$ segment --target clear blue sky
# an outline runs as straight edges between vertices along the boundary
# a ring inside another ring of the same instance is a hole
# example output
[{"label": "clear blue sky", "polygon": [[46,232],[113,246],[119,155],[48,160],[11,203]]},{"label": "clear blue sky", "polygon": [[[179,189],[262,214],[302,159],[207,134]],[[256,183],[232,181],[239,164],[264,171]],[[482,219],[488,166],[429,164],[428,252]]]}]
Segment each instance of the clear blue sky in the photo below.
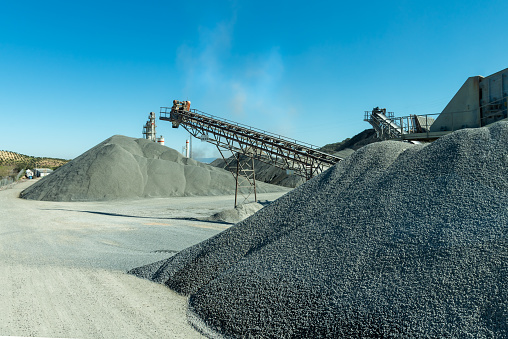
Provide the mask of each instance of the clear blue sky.
[{"label": "clear blue sky", "polygon": [[[1,1],[0,8],[0,149],[31,155],[72,159],[115,133],[139,138],[150,111],[159,112],[161,106],[171,106],[173,99],[192,100],[192,107],[222,117],[318,145],[340,141],[370,127],[363,119],[363,112],[376,106],[385,107],[399,116],[411,114],[440,112],[469,76],[491,74],[508,67],[508,44],[506,39],[508,6],[507,0],[461,1],[249,1]],[[173,130],[168,122],[158,121],[157,134],[165,137],[167,145],[180,151],[188,135],[182,128]],[[196,156],[215,156],[214,149],[194,140]]]}]

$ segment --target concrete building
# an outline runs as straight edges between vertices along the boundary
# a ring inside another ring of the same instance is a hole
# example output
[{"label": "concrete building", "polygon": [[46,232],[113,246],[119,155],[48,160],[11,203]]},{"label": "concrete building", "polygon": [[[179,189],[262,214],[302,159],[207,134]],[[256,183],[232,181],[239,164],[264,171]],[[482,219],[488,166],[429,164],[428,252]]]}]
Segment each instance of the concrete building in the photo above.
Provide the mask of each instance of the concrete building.
[{"label": "concrete building", "polygon": [[468,128],[481,127],[497,121],[502,120],[507,118],[508,74],[508,68],[487,77],[477,76],[468,78],[432,125],[430,129],[431,132],[451,131],[464,128]]}]

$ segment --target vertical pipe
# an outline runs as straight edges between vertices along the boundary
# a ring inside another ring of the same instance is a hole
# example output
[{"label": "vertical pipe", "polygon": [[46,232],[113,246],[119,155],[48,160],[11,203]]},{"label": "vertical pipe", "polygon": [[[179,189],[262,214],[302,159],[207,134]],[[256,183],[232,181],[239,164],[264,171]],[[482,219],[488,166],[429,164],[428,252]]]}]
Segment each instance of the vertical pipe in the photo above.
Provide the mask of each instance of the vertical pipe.
[{"label": "vertical pipe", "polygon": [[255,203],[257,203],[257,193],[256,186],[255,171],[254,158],[252,158],[252,169],[253,183],[254,189]]},{"label": "vertical pipe", "polygon": [[426,115],[426,125],[427,139],[429,138],[429,134],[430,128],[428,122],[428,115]]},{"label": "vertical pipe", "polygon": [[152,141],[156,142],[156,134],[155,127],[156,129],[155,120],[155,114],[154,112],[150,112],[149,121],[150,119],[150,136],[147,138],[150,139]]},{"label": "vertical pipe", "polygon": [[237,153],[236,160],[237,161],[236,165],[236,180],[235,197],[235,202],[234,206],[235,208],[237,207],[237,203],[238,189],[239,171],[239,167],[240,155],[241,154]]},{"label": "vertical pipe", "polygon": [[186,154],[184,155],[188,158],[189,158],[189,154],[190,150],[189,145],[189,140],[186,140],[185,152]]}]

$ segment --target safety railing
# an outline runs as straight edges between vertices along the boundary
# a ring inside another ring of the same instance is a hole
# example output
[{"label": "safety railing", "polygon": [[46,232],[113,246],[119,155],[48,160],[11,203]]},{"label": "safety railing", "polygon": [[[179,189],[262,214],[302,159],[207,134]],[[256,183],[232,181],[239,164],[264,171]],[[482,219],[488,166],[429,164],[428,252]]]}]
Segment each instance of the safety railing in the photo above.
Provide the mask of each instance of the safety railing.
[{"label": "safety railing", "polygon": [[[254,127],[244,124],[233,121],[223,118],[201,111],[197,109],[190,109],[190,112],[204,116],[215,120],[224,122],[230,125],[236,126],[250,130],[282,140],[292,143],[302,145],[308,148],[317,150],[321,147],[306,142],[291,138],[286,137],[278,134],[267,131]],[[160,116],[166,118],[166,119],[170,117],[172,107],[161,107]]]}]

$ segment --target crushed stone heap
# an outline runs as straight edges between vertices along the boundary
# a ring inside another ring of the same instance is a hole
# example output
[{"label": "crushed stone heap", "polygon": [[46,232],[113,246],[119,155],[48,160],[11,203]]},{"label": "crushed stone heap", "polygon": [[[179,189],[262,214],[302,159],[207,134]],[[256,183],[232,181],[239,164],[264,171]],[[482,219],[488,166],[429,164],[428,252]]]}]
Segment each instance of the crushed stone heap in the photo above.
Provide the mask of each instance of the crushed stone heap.
[{"label": "crushed stone heap", "polygon": [[232,209],[229,209],[218,212],[205,219],[205,220],[210,221],[230,223],[236,223],[241,221],[245,219],[260,210],[264,206],[260,203],[256,202],[250,202],[252,203],[241,204]]},{"label": "crushed stone heap", "polygon": [[207,331],[214,331],[229,337],[319,337],[351,338],[366,337],[472,337],[507,338],[508,332],[508,122],[500,122],[485,128],[460,130],[425,146],[391,141],[376,143],[361,148],[349,158],[272,203],[249,218],[205,241],[182,251],[166,260],[132,270],[133,274],[163,283],[178,292],[190,296],[189,307],[195,324],[204,323]]},{"label": "crushed stone heap", "polygon": [[[25,199],[55,201],[93,201],[148,197],[157,197],[234,194],[235,190],[235,181],[232,175],[227,171],[186,158],[176,151],[170,148],[145,139],[137,139],[119,135],[115,135],[97,145],[21,192],[20,197]],[[258,192],[272,192],[288,190],[283,188],[258,182],[257,187]]]}]

